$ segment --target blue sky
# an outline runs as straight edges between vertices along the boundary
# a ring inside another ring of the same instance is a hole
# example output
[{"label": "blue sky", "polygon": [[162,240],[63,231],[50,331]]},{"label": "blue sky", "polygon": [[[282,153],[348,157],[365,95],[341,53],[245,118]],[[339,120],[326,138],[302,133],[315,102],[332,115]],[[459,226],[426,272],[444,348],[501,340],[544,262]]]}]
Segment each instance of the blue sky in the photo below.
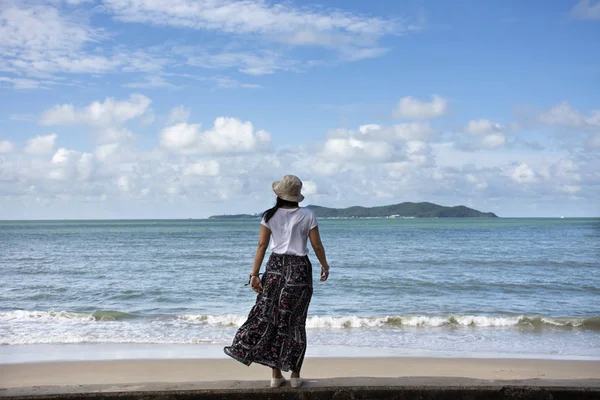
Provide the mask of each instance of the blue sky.
[{"label": "blue sky", "polygon": [[292,172],[305,181],[306,203],[335,207],[384,205],[406,201],[430,201],[445,205],[462,204],[503,216],[600,216],[600,54],[595,48],[600,39],[600,2],[591,0],[478,2],[412,0],[403,2],[215,0],[0,0],[0,219],[125,218],[197,218],[219,213],[259,212],[273,204],[270,182]]}]

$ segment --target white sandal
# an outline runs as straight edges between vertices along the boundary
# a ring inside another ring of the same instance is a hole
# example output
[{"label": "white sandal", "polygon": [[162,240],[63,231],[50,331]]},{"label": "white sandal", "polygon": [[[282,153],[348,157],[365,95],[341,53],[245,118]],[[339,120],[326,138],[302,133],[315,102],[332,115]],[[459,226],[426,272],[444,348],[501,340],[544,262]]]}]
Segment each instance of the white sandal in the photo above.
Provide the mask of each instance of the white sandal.
[{"label": "white sandal", "polygon": [[299,377],[297,378],[290,378],[290,384],[292,388],[297,388],[301,386],[303,382],[303,379]]},{"label": "white sandal", "polygon": [[277,388],[281,386],[285,381],[285,378],[283,377],[279,378],[271,378],[270,388]]}]

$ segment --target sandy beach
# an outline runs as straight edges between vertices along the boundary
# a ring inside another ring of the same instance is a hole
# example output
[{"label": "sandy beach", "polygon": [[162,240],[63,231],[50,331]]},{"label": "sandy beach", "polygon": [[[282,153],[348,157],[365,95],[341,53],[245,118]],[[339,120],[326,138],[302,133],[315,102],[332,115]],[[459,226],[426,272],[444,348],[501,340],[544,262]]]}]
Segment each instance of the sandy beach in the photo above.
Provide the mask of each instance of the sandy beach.
[{"label": "sandy beach", "polygon": [[[267,381],[270,371],[259,365],[245,366],[232,360],[221,359],[135,360],[59,362],[8,364],[0,365],[0,388],[22,388],[38,386],[59,386],[152,383],[194,383],[228,381]],[[600,379],[600,361],[537,360],[531,359],[479,359],[457,358],[311,358],[305,360],[303,375],[307,381],[314,380],[326,385],[328,379],[341,378],[388,378],[421,377],[440,378],[455,377],[490,380],[573,380]]]}]

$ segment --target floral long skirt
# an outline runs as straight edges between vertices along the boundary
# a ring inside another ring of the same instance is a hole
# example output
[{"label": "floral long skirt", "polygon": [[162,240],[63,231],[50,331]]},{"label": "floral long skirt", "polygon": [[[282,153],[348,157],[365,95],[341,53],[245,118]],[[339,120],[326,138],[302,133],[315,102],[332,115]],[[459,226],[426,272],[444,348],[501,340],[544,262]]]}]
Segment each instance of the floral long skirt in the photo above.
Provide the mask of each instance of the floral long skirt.
[{"label": "floral long skirt", "polygon": [[266,270],[261,279],[263,292],[257,296],[256,303],[252,308],[245,323],[241,326],[234,337],[232,345],[224,348],[226,354],[246,365],[257,363],[286,371],[300,371],[304,359],[306,348],[306,334],[305,325],[309,304],[313,293],[312,280],[312,266],[307,256],[284,255],[272,253],[266,265]]}]

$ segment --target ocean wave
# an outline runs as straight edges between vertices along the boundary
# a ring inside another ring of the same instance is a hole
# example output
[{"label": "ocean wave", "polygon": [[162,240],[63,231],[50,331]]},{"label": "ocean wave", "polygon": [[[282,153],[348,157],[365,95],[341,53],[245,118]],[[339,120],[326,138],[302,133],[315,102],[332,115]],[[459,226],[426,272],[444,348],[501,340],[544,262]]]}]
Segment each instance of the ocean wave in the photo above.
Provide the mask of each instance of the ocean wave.
[{"label": "ocean wave", "polygon": [[[485,316],[462,316],[451,315],[447,316],[392,316],[374,317],[352,316],[316,316],[308,317],[306,323],[306,329],[339,329],[362,328],[391,328],[414,327],[421,328],[434,327],[468,327],[491,328],[516,327],[546,328],[568,328],[600,331],[600,317],[578,318],[555,318],[536,316],[521,316],[507,317]],[[246,320],[246,316],[228,315],[215,316],[211,315],[183,315],[178,317],[189,322],[190,321],[212,325],[233,326],[241,326]]]},{"label": "ocean wave", "polygon": [[124,312],[108,310],[97,310],[90,314],[91,318],[97,321],[115,321],[129,319],[137,317],[132,314]]},{"label": "ocean wave", "polygon": [[79,321],[83,322],[88,321],[115,321],[135,318],[135,315],[124,312],[108,310],[97,310],[90,313],[62,311],[38,311],[17,310],[6,312],[0,312],[0,322],[6,321],[11,323],[41,321]]},{"label": "ocean wave", "polygon": [[[331,329],[386,328],[390,329],[409,328],[459,328],[463,327],[480,328],[513,328],[546,329],[544,328],[587,330],[600,332],[600,316],[584,318],[555,318],[536,315],[505,316],[468,315],[422,316],[311,316],[306,320],[306,329]],[[17,310],[6,312],[0,312],[0,322],[18,323],[23,322],[59,322],[64,321],[87,322],[126,321],[131,319],[144,320],[160,321],[170,323],[174,321],[185,324],[195,324],[228,327],[239,327],[244,323],[247,317],[242,315],[221,315],[195,314],[140,316],[126,312],[109,310],[99,310],[89,313],[62,311],[36,311]]]},{"label": "ocean wave", "polygon": [[213,315],[191,314],[177,316],[177,319],[184,321],[195,323],[199,323],[211,325],[230,326],[235,326],[239,327],[244,323],[247,317],[243,316],[235,315]]}]

